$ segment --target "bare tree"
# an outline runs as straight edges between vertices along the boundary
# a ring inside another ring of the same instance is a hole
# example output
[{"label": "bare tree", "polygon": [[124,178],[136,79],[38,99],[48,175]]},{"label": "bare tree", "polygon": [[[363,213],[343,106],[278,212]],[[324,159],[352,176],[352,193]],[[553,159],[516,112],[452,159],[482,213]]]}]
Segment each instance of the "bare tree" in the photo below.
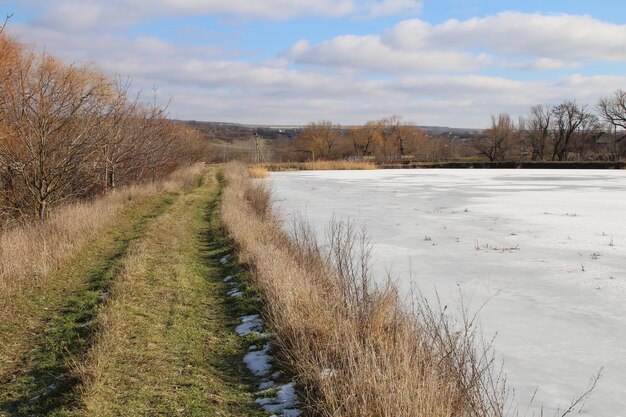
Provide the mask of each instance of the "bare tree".
[{"label": "bare tree", "polygon": [[497,161],[502,161],[506,159],[515,142],[516,132],[516,128],[514,123],[508,114],[501,114],[496,117],[491,115],[491,127],[485,131],[483,136],[477,138],[474,145],[481,155],[487,157],[490,162]]},{"label": "bare tree", "polygon": [[593,123],[592,123],[594,116],[586,110],[586,106],[580,106],[574,101],[565,101],[552,109],[553,124],[552,147],[552,160],[558,160],[560,161],[567,160],[575,139],[581,140],[580,133],[585,134]]},{"label": "bare tree", "polygon": [[[617,137],[617,128],[626,129],[626,90],[618,89],[611,98],[602,98],[597,106],[597,109],[600,115],[606,122],[611,124]],[[616,158],[620,155],[619,142],[615,136],[613,146],[613,151]]]},{"label": "bare tree", "polygon": [[546,156],[547,146],[550,140],[552,116],[552,108],[548,105],[537,105],[532,107],[531,106],[530,114],[526,122],[526,126],[528,133],[528,137],[530,141],[531,153],[531,159],[543,161]]},{"label": "bare tree", "polygon": [[394,115],[386,119],[386,123],[389,125],[395,147],[396,155],[402,158],[413,154],[419,149],[417,149],[421,140],[425,138],[425,134],[415,125],[408,123],[402,123],[400,116]]},{"label": "bare tree", "polygon": [[[21,59],[8,76],[5,88],[0,91],[0,122],[3,128],[3,137],[0,143],[0,158],[11,166],[11,192],[2,192],[5,199],[14,205],[17,211],[29,210],[33,217],[44,221],[51,204],[73,196],[76,192],[71,186],[84,170],[89,169],[88,162],[94,151],[93,135],[102,122],[102,102],[99,98],[107,87],[105,81],[100,75],[82,68],[64,65],[46,54],[36,56],[29,54]],[[14,191],[19,185],[27,192],[16,201]]]},{"label": "bare tree", "polygon": [[600,116],[611,125],[626,129],[626,90],[618,89],[611,98],[602,98],[597,106]]},{"label": "bare tree", "polygon": [[394,116],[384,118],[379,121],[380,127],[380,139],[377,154],[379,159],[385,160],[389,160],[393,159],[395,153],[394,146]]},{"label": "bare tree", "polygon": [[309,123],[298,135],[298,140],[302,147],[310,151],[314,156],[312,158],[327,159],[331,156],[331,152],[333,148],[338,141],[340,136],[340,126],[336,125],[329,121],[322,121]]},{"label": "bare tree", "polygon": [[146,172],[159,172],[156,157],[174,138],[167,126],[165,110],[156,105],[156,100],[153,105],[147,106],[140,103],[137,96],[132,100],[128,99],[128,84],[123,84],[118,80],[109,98],[105,118],[105,122],[101,127],[98,142],[98,164],[103,171],[104,185],[106,189],[111,189],[123,184],[127,184],[144,179]]},{"label": "bare tree", "polygon": [[353,128],[348,131],[348,136],[353,146],[355,155],[360,156],[370,156],[375,150],[376,146],[380,143],[382,126],[381,121],[368,121],[365,125]]}]

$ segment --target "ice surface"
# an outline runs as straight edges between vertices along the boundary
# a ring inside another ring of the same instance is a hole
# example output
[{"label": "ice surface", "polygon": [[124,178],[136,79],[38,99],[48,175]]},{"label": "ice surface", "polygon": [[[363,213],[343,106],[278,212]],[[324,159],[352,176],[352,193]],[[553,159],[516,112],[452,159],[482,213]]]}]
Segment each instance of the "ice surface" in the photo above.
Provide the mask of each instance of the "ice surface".
[{"label": "ice surface", "polygon": [[486,337],[497,334],[495,345],[523,414],[535,388],[540,387],[531,410],[537,413],[541,404],[545,415],[553,415],[557,407],[563,407],[586,388],[590,377],[602,367],[606,369],[597,391],[584,407],[582,416],[626,417],[626,193],[626,171],[570,170],[381,170],[376,171],[331,171],[275,173],[270,176],[274,196],[288,226],[295,213],[302,215],[316,228],[323,241],[325,228],[332,216],[365,224],[374,244],[374,274],[382,278],[390,271],[406,294],[414,283],[431,300],[436,289],[445,304],[458,310],[460,295],[475,310],[488,301],[478,315]]}]

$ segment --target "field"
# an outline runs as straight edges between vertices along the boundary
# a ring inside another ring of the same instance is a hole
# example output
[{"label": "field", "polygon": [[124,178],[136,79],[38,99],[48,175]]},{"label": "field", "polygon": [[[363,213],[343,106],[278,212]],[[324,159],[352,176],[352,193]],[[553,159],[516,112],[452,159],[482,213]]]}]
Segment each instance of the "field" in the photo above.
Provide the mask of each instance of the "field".
[{"label": "field", "polygon": [[587,389],[590,379],[602,369],[603,374],[594,393],[583,405],[581,416],[624,416],[626,383],[626,305],[626,223],[622,220],[626,207],[626,173],[622,171],[518,170],[392,170],[388,171],[341,171],[273,173],[270,179],[275,200],[287,225],[293,216],[305,216],[324,240],[324,230],[331,217],[352,219],[356,224],[365,226],[372,240],[374,274],[382,282],[389,272],[406,295],[416,287],[433,302],[438,296],[453,316],[465,309],[476,313],[485,339],[496,336],[494,344],[498,358],[503,361],[509,387],[515,390],[515,400],[523,416],[537,388],[530,412],[538,412],[544,406],[544,415],[554,415],[557,409],[567,407],[574,397]]}]

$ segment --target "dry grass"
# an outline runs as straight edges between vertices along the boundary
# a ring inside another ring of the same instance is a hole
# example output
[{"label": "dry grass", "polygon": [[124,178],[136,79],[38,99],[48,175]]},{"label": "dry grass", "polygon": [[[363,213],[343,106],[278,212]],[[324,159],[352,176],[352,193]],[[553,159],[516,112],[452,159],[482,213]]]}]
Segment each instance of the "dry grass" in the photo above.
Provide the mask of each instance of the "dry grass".
[{"label": "dry grass", "polygon": [[62,207],[54,211],[46,222],[21,225],[0,233],[0,321],[16,304],[16,296],[23,296],[44,286],[48,277],[56,270],[77,253],[101,230],[111,222],[124,206],[133,201],[146,196],[164,192],[169,192],[192,186],[197,182],[199,173],[203,168],[200,164],[177,171],[161,182],[144,184],[119,189],[93,201],[77,203]]},{"label": "dry grass", "polygon": [[321,160],[321,161],[298,163],[289,163],[273,164],[267,165],[267,170],[276,172],[289,171],[314,170],[372,170],[379,169],[379,167],[376,163],[368,161],[357,161],[335,160],[328,160],[330,161]]},{"label": "dry grass", "polygon": [[374,162],[360,161],[330,160],[332,161],[318,161],[306,163],[305,166],[307,170],[372,170],[377,169],[377,165]]},{"label": "dry grass", "polygon": [[285,234],[273,213],[267,192],[262,185],[249,183],[242,165],[230,164],[224,169],[227,183],[222,202],[222,221],[238,247],[241,260],[251,266],[258,284],[262,288],[266,303],[266,318],[275,332],[278,355],[294,372],[305,396],[305,407],[314,415],[341,417],[464,416],[505,416],[507,392],[502,374],[494,367],[492,354],[488,346],[479,347],[471,317],[455,326],[441,308],[433,308],[418,296],[412,306],[404,306],[393,285],[377,286],[372,284],[368,271],[369,246],[366,235],[355,232],[349,225],[338,223],[333,226],[328,250],[321,250],[307,226],[298,226],[291,237]]},{"label": "dry grass", "polygon": [[248,171],[250,178],[256,178],[260,179],[265,178],[269,176],[269,172],[267,168],[263,166],[259,165],[248,166]]}]

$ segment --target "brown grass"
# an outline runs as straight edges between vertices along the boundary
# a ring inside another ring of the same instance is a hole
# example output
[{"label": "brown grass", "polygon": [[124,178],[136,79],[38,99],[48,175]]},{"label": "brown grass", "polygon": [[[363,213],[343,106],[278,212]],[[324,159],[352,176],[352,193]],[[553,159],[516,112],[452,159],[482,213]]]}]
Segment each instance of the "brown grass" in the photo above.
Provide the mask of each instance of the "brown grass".
[{"label": "brown grass", "polygon": [[490,347],[479,347],[471,317],[455,325],[441,309],[432,307],[418,296],[411,307],[404,306],[394,285],[375,286],[368,273],[369,246],[366,235],[355,232],[348,224],[337,223],[333,226],[328,250],[321,250],[307,226],[297,226],[292,236],[286,236],[273,213],[267,191],[259,184],[249,184],[244,166],[230,164],[224,169],[227,183],[222,202],[222,221],[238,247],[241,260],[251,266],[256,281],[263,291],[266,303],[265,317],[275,333],[279,358],[294,372],[304,395],[305,408],[314,415],[342,417],[385,416],[505,416],[507,392],[502,374],[495,369]]},{"label": "brown grass", "polygon": [[15,295],[23,296],[44,286],[48,277],[56,270],[76,254],[101,230],[110,223],[125,205],[144,196],[173,191],[191,186],[198,181],[198,177],[203,165],[195,165],[175,172],[161,182],[143,184],[119,189],[93,201],[76,203],[62,207],[54,211],[45,223],[33,223],[15,227],[0,233],[0,321],[15,304]]},{"label": "brown grass", "polygon": [[269,172],[267,168],[263,166],[259,165],[248,166],[248,171],[250,178],[265,178],[269,176]]},{"label": "brown grass", "polygon": [[293,163],[271,164],[266,166],[269,171],[275,171],[279,172],[284,171],[315,170],[370,170],[379,169],[379,167],[376,163],[368,161],[357,161],[335,160],[328,160],[330,161],[321,160],[321,161],[298,163]]},{"label": "brown grass", "polygon": [[373,170],[378,168],[374,162],[360,161],[330,160],[332,161],[318,161],[306,163],[305,165],[307,170]]}]

